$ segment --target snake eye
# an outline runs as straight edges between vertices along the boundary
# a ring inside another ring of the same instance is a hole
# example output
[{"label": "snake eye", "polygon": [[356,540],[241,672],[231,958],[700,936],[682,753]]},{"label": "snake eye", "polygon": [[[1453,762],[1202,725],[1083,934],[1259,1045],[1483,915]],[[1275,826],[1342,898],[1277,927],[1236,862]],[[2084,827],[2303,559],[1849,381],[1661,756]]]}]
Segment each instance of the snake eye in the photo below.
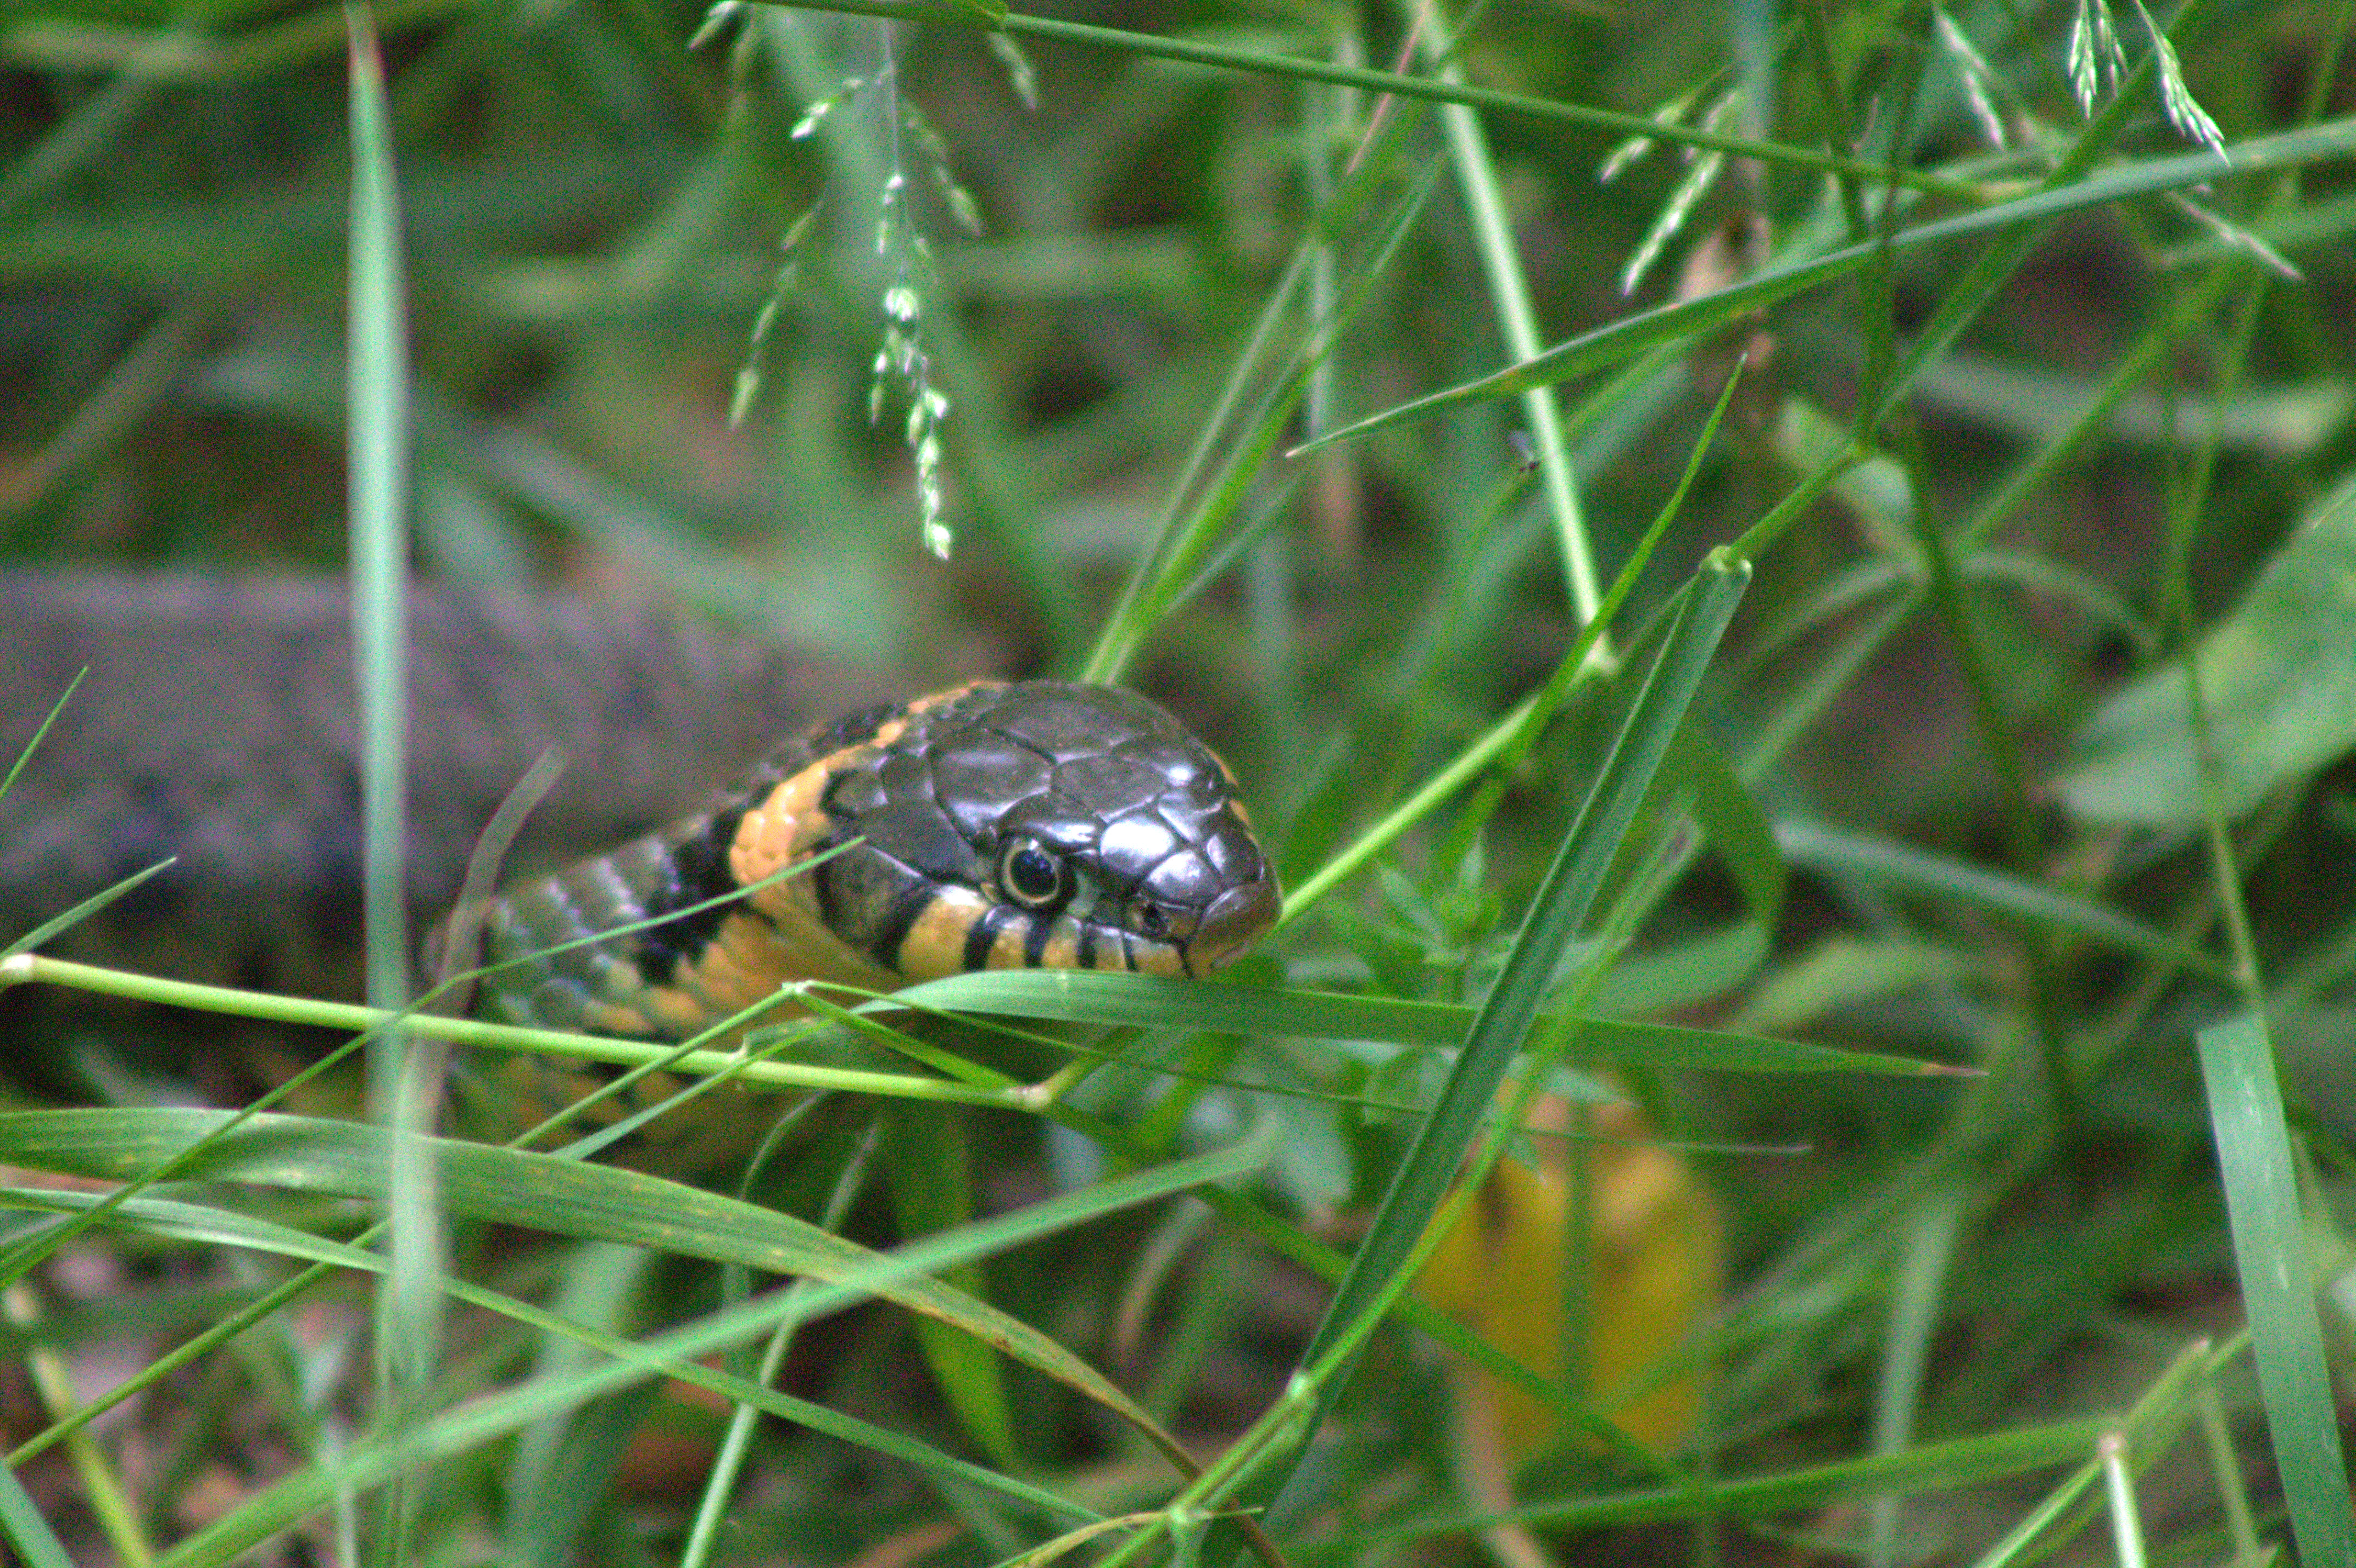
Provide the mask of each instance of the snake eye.
[{"label": "snake eye", "polygon": [[1150,940],[1158,942],[1165,939],[1169,933],[1169,920],[1164,911],[1159,904],[1146,903],[1139,912],[1137,923],[1140,933]]},{"label": "snake eye", "polygon": [[1067,897],[1071,888],[1064,861],[1030,839],[1018,839],[1010,843],[1002,853],[999,869],[999,885],[1016,902],[1033,911],[1049,907]]}]

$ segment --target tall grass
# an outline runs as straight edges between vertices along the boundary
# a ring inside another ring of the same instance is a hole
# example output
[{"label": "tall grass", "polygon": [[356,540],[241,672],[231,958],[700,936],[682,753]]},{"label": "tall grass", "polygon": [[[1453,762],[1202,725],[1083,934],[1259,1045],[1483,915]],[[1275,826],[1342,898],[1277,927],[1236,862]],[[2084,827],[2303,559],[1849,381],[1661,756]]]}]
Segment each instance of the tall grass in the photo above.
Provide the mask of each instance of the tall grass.
[{"label": "tall grass", "polygon": [[[2356,1556],[2333,1390],[2347,1340],[2348,829],[2351,293],[2347,6],[1987,9],[1103,13],[1097,17],[842,0],[830,6],[54,10],[0,24],[19,100],[0,122],[0,273],[18,301],[18,481],[0,488],[10,559],[356,568],[380,877],[396,869],[401,573],[621,583],[925,683],[1003,665],[1147,684],[1200,720],[1234,760],[1290,889],[1279,937],[1220,982],[992,975],[884,1005],[839,996],[736,1051],[663,1051],[403,1013],[398,890],[373,885],[371,1006],[199,987],[6,949],[0,982],[119,993],[184,1011],[198,1052],[230,1051],[245,1019],[309,1022],[414,1067],[407,1117],[339,1121],[282,1091],[241,1112],[126,1104],[0,1111],[0,1160],[86,1185],[5,1189],[8,1329],[43,1401],[0,1471],[0,1531],[28,1562],[226,1563],[298,1536],[334,1561],[1222,1560],[2041,1560]],[[1564,1277],[1477,1282],[1561,1327],[1561,1356],[1517,1359],[1416,1295],[1448,1217],[1498,1223],[1496,1163],[1567,1169],[1564,1259],[1602,1246],[1602,1147],[1526,1131],[1537,1096],[1634,1101],[1729,1239],[1724,1298],[1659,1330],[1637,1389],[1701,1375],[1700,1415],[1664,1447],[1631,1437],[1583,1365],[1616,1301]],[[504,1148],[418,1125],[442,1041],[780,1087],[778,1136],[714,1191],[607,1161],[595,1115]],[[1478,1376],[1561,1417],[1536,1449],[1478,1453]],[[651,1479],[649,1433],[692,1437],[684,1473]],[[127,1342],[141,1369],[103,1389],[73,1381]],[[318,523],[348,480],[354,545]]]}]

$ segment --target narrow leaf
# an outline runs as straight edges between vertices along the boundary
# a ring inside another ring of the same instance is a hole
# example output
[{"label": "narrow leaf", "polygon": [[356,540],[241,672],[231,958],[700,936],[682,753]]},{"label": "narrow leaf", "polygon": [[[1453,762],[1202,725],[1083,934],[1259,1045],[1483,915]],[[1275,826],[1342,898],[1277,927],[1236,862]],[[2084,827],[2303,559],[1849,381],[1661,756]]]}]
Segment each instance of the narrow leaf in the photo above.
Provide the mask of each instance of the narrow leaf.
[{"label": "narrow leaf", "polygon": [[2246,1015],[2200,1032],[2198,1047],[2255,1364],[2272,1441],[2301,1563],[2343,1568],[2356,1563],[2356,1514],[2352,1514],[2331,1375],[2326,1360],[2307,1243],[2305,1217],[2270,1045],[2261,1019]]}]

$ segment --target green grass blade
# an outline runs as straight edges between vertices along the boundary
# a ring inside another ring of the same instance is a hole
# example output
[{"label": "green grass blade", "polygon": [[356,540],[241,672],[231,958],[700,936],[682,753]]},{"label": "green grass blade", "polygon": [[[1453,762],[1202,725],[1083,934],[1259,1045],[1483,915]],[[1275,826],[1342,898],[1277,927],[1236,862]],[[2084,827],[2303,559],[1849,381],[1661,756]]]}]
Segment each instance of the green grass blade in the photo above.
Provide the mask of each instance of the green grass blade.
[{"label": "green grass blade", "polygon": [[1701,297],[1638,312],[1567,340],[1535,358],[1397,406],[1303,445],[1304,452],[1351,440],[1471,400],[1510,396],[1606,368],[1661,343],[1703,336],[1815,286],[1844,278],[1884,257],[1965,238],[2048,221],[2093,208],[2259,171],[2322,162],[2356,153],[2356,117],[2235,144],[2226,158],[2206,152],[2126,162],[2078,182],[1985,208],[1926,221],[1879,240],[1850,245],[1819,257],[1796,258],[1762,270],[1739,283]]},{"label": "green grass blade", "polygon": [[[639,1377],[665,1376],[685,1381],[759,1411],[1046,1511],[1051,1515],[1086,1520],[1095,1517],[1086,1507],[950,1456],[930,1445],[818,1404],[771,1390],[651,1344],[635,1344],[514,1297],[454,1278],[448,1283],[453,1298],[571,1342],[617,1366],[599,1367],[580,1387],[567,1390],[562,1380],[541,1376],[541,1403],[562,1411],[614,1391],[622,1366],[637,1368]],[[381,1273],[383,1257],[366,1249],[228,1211],[174,1200],[140,1197],[122,1206],[111,1222],[121,1228],[184,1243],[229,1247],[363,1274]],[[87,1194],[31,1189],[0,1189],[0,1207],[30,1212],[85,1211],[95,1201]],[[670,1331],[710,1339],[715,1325],[708,1320]],[[745,1318],[744,1335],[759,1333],[761,1325]],[[808,1296],[793,1309],[808,1314]]]},{"label": "green grass blade", "polygon": [[[476,1221],[642,1246],[773,1273],[805,1275],[857,1294],[872,1294],[953,1325],[1114,1410],[1151,1435],[1156,1430],[1126,1395],[1043,1333],[921,1273],[961,1260],[1009,1225],[1033,1235],[1119,1205],[1256,1170],[1271,1152],[1266,1137],[1107,1183],[885,1257],[789,1215],[630,1170],[447,1139],[426,1139],[449,1213]],[[112,1180],[135,1179],[166,1160],[183,1160],[179,1173],[189,1179],[252,1182],[370,1200],[386,1197],[390,1134],[373,1125],[274,1115],[237,1119],[223,1112],[126,1111],[0,1112],[0,1157],[30,1168]]]},{"label": "green grass blade", "polygon": [[404,1015],[353,1005],[174,980],[28,954],[0,961],[0,987],[43,981],[170,1007],[366,1034],[399,1024],[412,1035],[487,1050],[526,1051],[571,1060],[739,1076],[749,1083],[781,1088],[835,1090],[1010,1107],[1019,1104],[1019,1094],[914,1075],[747,1058],[738,1051],[698,1049],[414,1013]]},{"label": "green grass blade", "polygon": [[[1408,1048],[1453,1047],[1465,1040],[1478,1010],[1469,1006],[1292,988],[1262,987],[1092,972],[1000,970],[958,976],[899,992],[888,1005],[1119,1027],[1239,1033],[1264,1037],[1384,1042]],[[1953,1070],[1915,1059],[1719,1030],[1590,1018],[1580,1022],[1582,1054],[1658,1066],[1754,1072],[1841,1072],[1916,1076]],[[1537,1021],[1552,1024],[1559,1015],[1539,1012]]]},{"label": "green grass blade", "polygon": [[[361,922],[367,997],[377,1008],[401,1008],[412,994],[407,898],[407,704],[406,586],[412,422],[410,405],[403,245],[384,67],[369,0],[347,0],[351,189],[348,267],[346,419],[348,553],[359,782]],[[390,1269],[380,1283],[375,1329],[379,1376],[387,1385],[382,1415],[398,1426],[415,1417],[432,1400],[441,1344],[445,1232],[434,1170],[417,1132],[431,1125],[440,1052],[412,1043],[396,1026],[369,1042],[367,1054],[371,1107],[404,1133],[391,1147]],[[388,1491],[377,1529],[397,1554],[418,1536],[420,1495],[405,1484]]]},{"label": "green grass blade", "polygon": [[[1505,347],[1517,361],[1533,358],[1542,351],[1537,315],[1497,168],[1478,113],[1463,104],[1449,104],[1440,115],[1488,284],[1493,312]],[[1594,555],[1577,491],[1561,409],[1553,387],[1539,387],[1523,393],[1524,412],[1556,531],[1568,598],[1580,624],[1595,618],[1601,603]],[[1462,42],[1452,21],[1440,22],[1441,37],[1427,41],[1424,52],[1441,83],[1462,87],[1468,80],[1462,66],[1446,57]],[[1608,667],[1613,660],[1608,639],[1597,640],[1593,656]],[[1434,5],[1426,21],[1442,15]]]},{"label": "green grass blade", "polygon": [[[1384,1297],[1408,1263],[1471,1147],[1491,1118],[1495,1093],[1521,1051],[1564,949],[1585,921],[1749,581],[1748,563],[1715,557],[1697,579],[1624,726],[1537,893],[1503,972],[1471,1029],[1459,1060],[1375,1212],[1369,1230],[1299,1364],[1311,1367],[1359,1328],[1362,1317]],[[1262,1470],[1245,1500],[1265,1501],[1290,1476],[1290,1457]],[[1322,1389],[1321,1409],[1329,1405],[1344,1379],[1335,1377]]]},{"label": "green grass blade", "polygon": [[[944,1232],[973,1220],[975,1208],[970,1128],[965,1117],[945,1106],[913,1103],[893,1108],[887,1118],[882,1151],[899,1234],[913,1237]],[[1023,1446],[1001,1363],[985,1344],[937,1320],[919,1317],[914,1325],[920,1350],[937,1384],[971,1440],[995,1463],[1010,1470],[1021,1467]],[[983,1298],[988,1293],[980,1265],[969,1264],[945,1275],[945,1282]]]},{"label": "green grass blade", "polygon": [[1690,1520],[1713,1516],[1754,1519],[1820,1507],[1831,1500],[1882,1494],[1904,1496],[1963,1488],[2083,1461],[2111,1424],[2106,1418],[2089,1417],[1917,1445],[1899,1455],[1854,1459],[1765,1474],[1718,1479],[1703,1489],[1664,1488],[1538,1500],[1512,1515],[1455,1515],[1419,1521],[1376,1539],[1413,1539],[1469,1531],[1511,1519],[1547,1529],[1575,1531]]},{"label": "green grass blade", "polygon": [[0,961],[32,951],[92,916],[177,863],[177,857],[156,862],[37,925],[23,936],[0,948]]},{"label": "green grass blade", "polygon": [[[1541,729],[1569,698],[1576,684],[1601,670],[1601,661],[1593,657],[1669,528],[1713,443],[1740,379],[1739,373],[1729,380],[1691,453],[1676,487],[1628,556],[1600,604],[1544,687],[1522,702],[1399,805],[1287,894],[1277,929],[1282,930],[1474,777],[1494,767],[1499,774],[1509,773],[1525,758]],[[1495,802],[1494,785],[1452,830],[1450,858],[1460,858]]]},{"label": "green grass blade", "polygon": [[0,1467],[0,1532],[27,1568],[72,1568],[71,1557],[13,1471]]},{"label": "green grass blade", "polygon": [[[382,1485],[411,1470],[469,1451],[546,1414],[626,1386],[681,1361],[744,1342],[777,1322],[781,1307],[766,1296],[713,1315],[696,1325],[639,1344],[632,1360],[550,1390],[532,1385],[476,1401],[392,1437],[358,1444],[333,1462],[298,1473],[179,1543],[160,1563],[190,1565],[220,1562],[286,1528],[339,1494]],[[923,1275],[992,1253],[1087,1215],[1249,1173],[1269,1152],[1265,1139],[1115,1181],[888,1255],[871,1254],[854,1272],[784,1306],[805,1316],[835,1311],[870,1294],[902,1302],[955,1296]],[[974,1303],[963,1325],[1075,1386],[1091,1384],[1125,1415],[1143,1416],[1118,1391],[1046,1337]],[[1191,1470],[1191,1462],[1148,1422],[1143,1428],[1175,1463]],[[807,1227],[847,1257],[864,1250]],[[1003,1324],[1020,1330],[1020,1346],[999,1338],[993,1328]]]},{"label": "green grass blade", "polygon": [[2129,952],[2184,965],[2213,977],[2223,977],[2227,967],[2214,956],[2108,908],[1999,872],[1883,838],[1838,829],[1820,823],[1788,818],[1776,824],[1777,843],[1789,859],[1822,874],[1858,877],[1872,882],[1972,904],[2045,927],[2067,932]]},{"label": "green grass blade", "polygon": [[[1269,354],[1272,368],[1240,362],[1229,386],[1239,389],[1248,371],[1273,368],[1277,379],[1238,430],[1234,445],[1200,503],[1182,517],[1173,502],[1093,649],[1081,678],[1100,681],[1117,680],[1153,627],[1205,581],[1205,571],[1273,454],[1280,448],[1286,429],[1341,335],[1365,306],[1435,191],[1443,166],[1435,159],[1390,200],[1366,245],[1371,256],[1331,314],[1298,337],[1272,343],[1256,327],[1252,347]],[[1369,157],[1326,207],[1320,232],[1368,199],[1388,168],[1387,157]],[[1193,453],[1207,464],[1221,431],[1207,425]],[[1405,143],[1404,121],[1393,126],[1381,145],[1387,155]],[[1286,276],[1305,275],[1316,241],[1303,240],[1298,265]],[[1264,312],[1261,328],[1276,318]]]},{"label": "green grass blade", "polygon": [[[1009,11],[990,26],[1014,36],[1051,38],[1215,69],[1263,74],[1353,88],[1407,100],[1447,103],[1719,151],[1779,166],[1851,175],[1871,181],[1971,196],[1972,187],[1933,175],[1786,143],[1763,142],[1633,114],[1418,76],[1346,66],[1302,57],[1273,55],[1215,43],[1151,35]],[[896,18],[916,22],[979,25],[979,16],[923,0],[796,0],[791,8]]]},{"label": "green grass blade", "polygon": [[403,619],[411,424],[401,221],[382,64],[369,9],[363,4],[349,6],[352,166],[347,425],[355,672],[359,717],[363,853],[363,915],[368,950],[369,999],[376,1006],[397,1008],[407,998],[407,943],[404,898],[405,645]]},{"label": "green grass blade", "polygon": [[2246,1015],[2200,1032],[2198,1048],[2255,1363],[2276,1462],[2301,1563],[2311,1565],[2356,1565],[2356,1514],[2352,1514],[2332,1378],[2324,1349],[2308,1257],[2305,1213],[2267,1032],[2258,1016]]},{"label": "green grass blade", "polygon": [[2053,1521],[2100,1476],[2094,1458],[2105,1435],[2123,1434],[2141,1455],[2162,1454],[2184,1424],[2197,1392],[2238,1353],[2201,1341],[2186,1348],[2152,1382],[2130,1412],[2082,1417],[1922,1444],[1897,1453],[1711,1480],[1705,1485],[1599,1493],[1538,1500],[1509,1514],[1453,1515],[1427,1519],[1368,1535],[1367,1544],[1470,1532],[1506,1521],[1567,1531],[1719,1518],[1762,1519],[1820,1508],[1836,1500],[1954,1491],[2065,1466],[2077,1467],[2056,1492],[2061,1502],[2031,1511],[2019,1539],[2024,1541]]},{"label": "green grass blade", "polygon": [[[73,72],[116,70],[131,78],[209,83],[258,80],[306,61],[326,59],[348,41],[344,18],[331,4],[301,10],[283,23],[252,28],[226,39],[210,38],[186,27],[149,30],[81,20],[40,18],[11,27],[7,40],[12,54],[30,64]],[[380,11],[380,25],[389,31],[467,10],[466,0],[391,0]]]},{"label": "green grass blade", "polygon": [[[1901,1243],[1874,1400],[1873,1452],[1884,1456],[1901,1454],[1911,1442],[1933,1356],[1933,1339],[1946,1315],[1947,1280],[1965,1221],[1963,1194],[1950,1191],[1935,1195],[1903,1222],[1908,1232]],[[1876,1498],[1869,1511],[1869,1561],[1873,1568],[1888,1568],[1896,1560],[1900,1520],[1898,1498]]]},{"label": "green grass blade", "polygon": [[0,777],[0,798],[5,798],[65,708],[88,671],[86,666],[73,677],[32,736],[26,743],[4,777]]}]

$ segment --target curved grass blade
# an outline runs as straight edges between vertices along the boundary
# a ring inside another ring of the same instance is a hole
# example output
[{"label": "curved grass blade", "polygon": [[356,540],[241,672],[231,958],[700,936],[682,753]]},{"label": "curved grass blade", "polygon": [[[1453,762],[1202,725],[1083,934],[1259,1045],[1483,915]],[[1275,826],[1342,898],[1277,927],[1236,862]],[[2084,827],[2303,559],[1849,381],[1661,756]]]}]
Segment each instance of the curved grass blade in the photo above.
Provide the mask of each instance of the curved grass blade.
[{"label": "curved grass blade", "polygon": [[[955,1326],[1117,1413],[1190,1476],[1195,1468],[1184,1451],[1121,1391],[1049,1337],[1001,1311],[924,1275],[1105,1211],[1250,1173],[1270,1157],[1273,1139],[1266,1133],[1242,1145],[1108,1182],[884,1255],[794,1217],[634,1171],[439,1138],[426,1140],[450,1213],[471,1220],[626,1243],[826,1282],[807,1310],[815,1316],[873,1296]],[[135,1179],[165,1161],[178,1160],[190,1179],[247,1182],[377,1200],[386,1197],[391,1147],[386,1130],[371,1125],[273,1115],[249,1117],[232,1127],[230,1113],[180,1110],[0,1112],[0,1157],[26,1167],[111,1180]]]},{"label": "curved grass blade", "polygon": [[[1055,1516],[1085,1520],[1098,1517],[1084,1506],[944,1453],[930,1445],[734,1375],[693,1358],[663,1354],[648,1344],[626,1340],[507,1295],[454,1278],[444,1281],[453,1299],[503,1316],[536,1331],[570,1339],[649,1377],[673,1378],[705,1389],[741,1405],[938,1473]],[[109,1222],[155,1237],[208,1246],[225,1246],[360,1273],[380,1273],[388,1265],[380,1253],[224,1209],[148,1196],[121,1205]],[[85,1211],[98,1200],[91,1194],[36,1189],[0,1189],[0,1209],[67,1213]],[[605,1369],[560,1409],[615,1392],[614,1369]],[[37,1437],[8,1458],[17,1464],[39,1450]],[[562,1399],[563,1390],[549,1388],[549,1399]],[[806,1299],[790,1309],[804,1312]]]},{"label": "curved grass blade", "polygon": [[[617,1242],[850,1285],[950,1323],[1129,1414],[1127,1397],[1036,1329],[934,1281],[905,1278],[919,1266],[884,1256],[791,1216],[632,1170],[442,1138],[426,1139],[439,1168],[444,1200],[455,1216],[583,1238]],[[107,1180],[133,1179],[208,1138],[214,1140],[181,1164],[186,1179],[248,1182],[373,1200],[385,1197],[391,1141],[383,1129],[364,1125],[277,1115],[254,1116],[223,1133],[232,1114],[191,1110],[0,1112],[0,1149],[13,1164]],[[1226,1153],[1209,1167],[1193,1161],[1191,1185],[1253,1169],[1268,1151],[1257,1144]]]}]

